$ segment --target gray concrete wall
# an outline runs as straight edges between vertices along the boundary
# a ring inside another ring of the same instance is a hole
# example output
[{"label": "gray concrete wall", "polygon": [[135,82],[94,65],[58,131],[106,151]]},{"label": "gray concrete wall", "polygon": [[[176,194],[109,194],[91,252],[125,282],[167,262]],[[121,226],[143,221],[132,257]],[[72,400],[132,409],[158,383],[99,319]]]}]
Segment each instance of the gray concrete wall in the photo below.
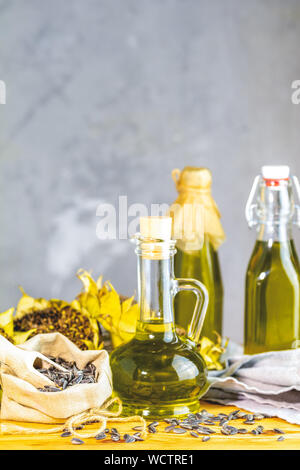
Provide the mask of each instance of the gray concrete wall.
[{"label": "gray concrete wall", "polygon": [[128,203],[172,202],[176,195],[170,173],[173,168],[187,165],[208,166],[214,174],[213,194],[221,210],[227,241],[220,250],[226,297],[225,306],[225,333],[236,340],[242,340],[244,279],[246,265],[254,243],[254,234],[248,231],[244,217],[244,206],[254,177],[263,163],[289,163],[294,173],[300,175],[299,148],[300,106],[291,104],[291,81],[300,78],[299,48],[300,30],[300,2],[296,0],[97,0],[0,0],[0,78],[7,84],[7,105],[0,105],[0,276],[0,311],[15,304],[19,297],[18,284],[35,296],[71,298],[80,289],[74,275],[79,266],[92,269],[95,274],[103,273],[122,293],[131,293],[136,287],[135,258],[132,245],[126,241],[100,242],[96,236],[96,207],[101,202],[116,203],[119,195],[128,195]]}]

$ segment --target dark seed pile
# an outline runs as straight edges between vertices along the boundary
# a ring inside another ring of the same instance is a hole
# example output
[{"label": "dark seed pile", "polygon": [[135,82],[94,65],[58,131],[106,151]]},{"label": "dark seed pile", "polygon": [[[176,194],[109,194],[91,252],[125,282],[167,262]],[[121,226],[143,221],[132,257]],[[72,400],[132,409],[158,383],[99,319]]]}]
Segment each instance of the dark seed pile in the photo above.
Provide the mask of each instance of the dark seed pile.
[{"label": "dark seed pile", "polygon": [[[104,431],[95,436],[95,439],[100,441],[109,438],[109,436],[112,441],[116,442],[133,443],[139,441],[144,441],[141,436],[142,427],[137,426],[132,430],[139,430],[131,435],[127,433],[122,436],[117,429],[113,427],[110,431],[108,428]],[[76,438],[72,438],[70,443],[77,445],[84,444],[83,440]],[[61,437],[70,437],[72,434],[68,431],[64,431],[61,435]],[[82,430],[84,426],[81,426]]]},{"label": "dark seed pile", "polygon": [[[256,422],[268,417],[260,413],[250,414],[237,410],[234,411],[228,414],[222,413],[215,415],[208,412],[207,410],[203,409],[200,413],[190,414],[185,418],[181,420],[177,418],[166,419],[164,420],[167,425],[163,430],[168,433],[183,434],[188,433],[195,438],[205,435],[201,438],[203,442],[209,441],[213,434],[217,434],[216,430],[211,428],[211,426],[219,426],[221,434],[228,436],[238,434],[247,434],[260,435],[264,433],[281,434],[285,434],[281,429],[275,428],[272,430],[265,431],[263,426],[259,425],[250,430],[242,427],[236,427],[229,424],[230,421],[237,420],[242,420],[243,424],[252,425],[256,425]],[[149,432],[157,432],[156,426],[154,430],[152,425],[156,425],[159,423],[152,423],[148,426]],[[281,441],[285,438],[278,438],[277,440]]]},{"label": "dark seed pile", "polygon": [[93,340],[94,333],[88,317],[75,309],[67,306],[60,308],[54,306],[52,307],[33,311],[14,321],[14,326],[16,331],[27,331],[30,329],[36,329],[35,334],[48,333],[56,331],[61,333],[77,345],[80,349],[84,350],[88,349],[84,341],[85,340]]},{"label": "dark seed pile", "polygon": [[55,383],[56,386],[47,385],[39,390],[45,392],[58,392],[64,390],[68,387],[78,384],[89,383],[96,383],[97,379],[96,374],[96,369],[95,365],[91,363],[87,365],[84,369],[80,369],[77,367],[75,362],[68,362],[61,358],[48,357],[49,359],[65,368],[67,372],[60,371],[53,366],[51,366],[48,368],[42,368],[37,370],[46,376]]},{"label": "dark seed pile", "polygon": [[[254,435],[269,434],[280,434],[276,441],[284,441],[284,431],[278,428],[266,430],[262,425],[258,425],[254,428],[250,430],[242,427],[236,427],[229,424],[230,421],[237,420],[241,420],[244,424],[256,425],[259,420],[269,417],[259,413],[249,414],[240,410],[236,410],[228,414],[222,413],[215,415],[204,409],[201,412],[188,415],[185,419],[172,418],[163,420],[168,425],[164,427],[164,431],[168,433],[180,434],[181,435],[188,433],[195,438],[201,437],[201,442],[208,442],[214,434],[219,434],[216,430],[210,427],[215,426],[220,427],[220,433],[227,436],[238,434],[250,434]],[[106,429],[94,438],[100,441],[110,438],[113,442],[119,442],[132,443],[145,440],[141,436],[142,426],[136,426],[131,429],[136,432],[132,434],[125,434],[122,436],[116,428]],[[158,427],[161,423],[155,421],[147,425],[149,433],[154,433],[158,432]],[[77,439],[72,439],[72,444],[82,444],[85,442]],[[72,434],[66,431],[60,437],[67,437]]]}]

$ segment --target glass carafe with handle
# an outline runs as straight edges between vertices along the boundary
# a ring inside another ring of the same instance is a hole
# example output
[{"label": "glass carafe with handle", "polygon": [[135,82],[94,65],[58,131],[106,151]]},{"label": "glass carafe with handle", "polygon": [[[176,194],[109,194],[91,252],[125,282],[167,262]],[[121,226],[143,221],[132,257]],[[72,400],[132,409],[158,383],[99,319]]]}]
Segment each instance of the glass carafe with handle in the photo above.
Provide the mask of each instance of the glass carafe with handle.
[{"label": "glass carafe with handle", "polygon": [[[137,414],[151,418],[159,418],[184,415],[199,410],[199,398],[207,389],[207,376],[205,362],[196,349],[208,304],[208,291],[201,282],[191,279],[175,279],[174,275],[173,260],[175,252],[175,241],[171,239],[172,218],[166,217],[142,217],[140,221],[140,234],[135,235],[136,251],[138,258],[138,283],[140,315],[134,339],[114,350],[111,356],[111,364],[114,390],[123,402],[123,411],[125,415]],[[197,299],[193,317],[188,329],[188,338],[184,339],[178,336],[175,329],[173,307],[174,296],[181,290],[193,291]]]}]

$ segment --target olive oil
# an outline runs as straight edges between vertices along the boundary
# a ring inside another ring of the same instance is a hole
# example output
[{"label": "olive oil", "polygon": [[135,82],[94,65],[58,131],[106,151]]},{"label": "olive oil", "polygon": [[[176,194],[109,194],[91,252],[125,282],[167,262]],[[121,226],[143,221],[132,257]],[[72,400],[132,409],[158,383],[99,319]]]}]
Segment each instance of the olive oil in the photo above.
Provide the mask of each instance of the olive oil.
[{"label": "olive oil", "polygon": [[[198,279],[207,287],[209,294],[209,302],[206,316],[201,334],[215,341],[215,332],[222,334],[223,291],[218,253],[206,236],[202,249],[190,252],[185,252],[178,247],[174,262],[175,275],[179,277],[189,277]],[[175,299],[175,323],[186,329],[191,321],[191,317],[195,304],[195,296],[190,292],[179,292]]]},{"label": "olive oil", "polygon": [[246,274],[246,294],[245,343],[245,353],[250,354],[273,350],[280,350],[293,348],[297,346],[297,342],[300,337],[300,267],[293,240],[281,241],[265,241],[257,240]]},{"label": "olive oil", "polygon": [[246,354],[252,354],[275,350],[282,350],[300,347],[300,266],[292,236],[292,223],[299,225],[299,207],[296,200],[299,196],[299,183],[295,177],[289,178],[289,167],[283,166],[267,166],[262,168],[262,176],[256,177],[246,207],[246,217],[250,227],[256,226],[258,235],[256,243],[247,268],[245,290],[244,348]]},{"label": "olive oil", "polygon": [[185,342],[176,335],[173,324],[154,323],[139,323],[136,335],[130,342],[120,347],[111,357],[111,364],[114,380],[114,387],[123,403],[123,410],[126,415],[137,414],[152,418],[179,416],[198,411],[199,407],[199,397],[206,385],[206,367],[202,358],[189,343]]},{"label": "olive oil", "polygon": [[[172,219],[168,217],[159,218],[153,217],[143,217],[141,221],[141,234],[136,235],[136,252],[138,256],[138,285],[140,312],[140,318],[137,324],[135,336],[132,340],[114,350],[111,355],[111,366],[114,391],[122,399],[124,416],[138,414],[148,418],[159,418],[185,415],[199,410],[199,397],[207,390],[207,374],[205,362],[195,347],[200,334],[208,304],[208,295],[205,286],[193,279],[174,279],[174,267],[175,241],[171,240]],[[173,309],[174,296],[182,289],[193,290],[198,299],[188,332],[188,339],[183,339],[176,334]]]}]

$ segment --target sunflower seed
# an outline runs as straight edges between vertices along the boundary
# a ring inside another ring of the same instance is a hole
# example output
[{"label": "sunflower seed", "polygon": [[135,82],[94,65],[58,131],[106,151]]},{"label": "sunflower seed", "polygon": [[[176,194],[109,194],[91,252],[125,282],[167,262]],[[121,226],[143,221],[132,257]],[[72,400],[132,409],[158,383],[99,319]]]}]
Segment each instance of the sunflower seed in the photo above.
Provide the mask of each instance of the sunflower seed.
[{"label": "sunflower seed", "polygon": [[285,440],[284,436],[279,436],[277,439],[277,441],[281,441]]},{"label": "sunflower seed", "polygon": [[80,445],[84,444],[84,441],[80,439],[76,438],[72,438],[71,443],[76,445]]},{"label": "sunflower seed", "polygon": [[199,431],[203,432],[211,434],[211,433],[215,433],[215,431],[211,429],[210,428],[205,426],[199,425],[197,429],[198,432],[201,432]]},{"label": "sunflower seed", "polygon": [[173,431],[174,428],[175,430],[175,425],[169,425],[171,426],[167,426],[164,430],[165,432],[169,432]]},{"label": "sunflower seed", "polygon": [[137,431],[142,431],[143,429],[143,427],[141,426],[136,426],[132,428],[132,430]]},{"label": "sunflower seed", "polygon": [[209,436],[204,436],[203,438],[202,436],[202,441],[205,442],[206,442],[212,438]]},{"label": "sunflower seed", "polygon": [[229,422],[227,418],[224,418],[220,420],[219,425],[222,426],[228,423]]},{"label": "sunflower seed", "polygon": [[118,434],[112,434],[111,436],[111,440],[116,441],[114,442],[118,442],[120,439],[120,435]]},{"label": "sunflower seed", "polygon": [[66,431],[62,433],[61,436],[62,437],[68,437],[72,435],[73,434],[69,431]]},{"label": "sunflower seed", "polygon": [[[179,426],[184,429],[191,430],[195,428],[193,425],[184,424],[180,424]],[[198,425],[195,427],[198,428]]]},{"label": "sunflower seed", "polygon": [[64,379],[62,381],[62,385],[61,385],[63,390],[65,390],[65,389],[68,385],[68,380]]},{"label": "sunflower seed", "polygon": [[106,434],[103,432],[102,432],[97,435],[95,437],[96,440],[102,440],[106,438]]},{"label": "sunflower seed", "polygon": [[202,430],[197,430],[198,434],[201,435],[210,435],[210,432]]},{"label": "sunflower seed", "polygon": [[149,425],[148,427],[148,431],[151,433],[156,433],[157,431],[156,427],[154,426]]},{"label": "sunflower seed", "polygon": [[233,435],[238,433],[238,429],[236,427],[230,426],[226,425],[228,426],[223,426],[221,429],[221,433],[227,435]]},{"label": "sunflower seed", "polygon": [[243,434],[245,434],[249,431],[247,429],[243,428],[239,428],[238,431],[238,433]]},{"label": "sunflower seed", "polygon": [[61,389],[57,387],[46,386],[45,389],[46,387],[48,388],[44,391],[49,392],[57,392],[61,391]]},{"label": "sunflower seed", "polygon": [[175,418],[174,417],[171,421],[172,424],[178,425],[182,422],[181,421]]},{"label": "sunflower seed", "polygon": [[237,412],[238,414],[240,410],[238,410],[231,412],[228,416],[228,421],[229,421],[236,418]]},{"label": "sunflower seed", "polygon": [[134,433],[133,436],[134,437],[136,441],[143,441],[145,440],[141,437],[140,433]]},{"label": "sunflower seed", "polygon": [[132,436],[128,435],[126,439],[125,440],[126,443],[132,443],[136,441],[136,439]]},{"label": "sunflower seed", "polygon": [[282,430],[278,428],[274,428],[273,431],[278,434],[284,434],[286,433]]},{"label": "sunflower seed", "polygon": [[187,431],[185,429],[179,428],[174,428],[173,431],[173,433],[180,434],[185,434]]}]

